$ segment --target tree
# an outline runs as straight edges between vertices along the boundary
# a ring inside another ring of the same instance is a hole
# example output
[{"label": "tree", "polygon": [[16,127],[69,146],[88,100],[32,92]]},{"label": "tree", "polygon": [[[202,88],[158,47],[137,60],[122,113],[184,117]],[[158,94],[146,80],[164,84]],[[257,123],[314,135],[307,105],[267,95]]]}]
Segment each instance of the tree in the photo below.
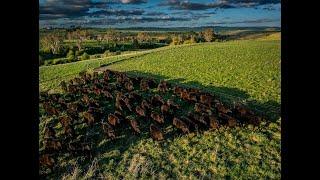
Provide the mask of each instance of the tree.
[{"label": "tree", "polygon": [[183,44],[183,42],[184,42],[186,38],[185,35],[182,34],[181,36],[181,34],[178,36],[179,44]]},{"label": "tree", "polygon": [[191,34],[190,39],[184,41],[183,44],[192,44],[196,43],[196,40],[194,35],[192,35]]},{"label": "tree", "polygon": [[174,36],[173,35],[171,44],[173,45],[177,45],[182,44],[181,40],[183,39],[179,36]]},{"label": "tree", "polygon": [[86,60],[90,58],[90,56],[85,52],[84,52],[81,57],[80,59],[82,60]]},{"label": "tree", "polygon": [[98,44],[102,44],[101,43],[103,39],[103,36],[99,34],[98,36],[97,34],[97,38]]},{"label": "tree", "polygon": [[194,35],[191,35],[190,39],[190,43],[196,43],[196,40]]},{"label": "tree", "polygon": [[139,32],[137,36],[138,41],[142,42],[147,41],[151,40],[150,39],[150,36],[145,32]]},{"label": "tree", "polygon": [[138,49],[139,47],[139,43],[137,39],[135,38],[133,38],[132,42],[133,48]]},{"label": "tree", "polygon": [[76,38],[76,44],[78,48],[79,52],[80,50],[81,52],[82,48],[83,41],[87,39],[88,37],[88,32],[86,30],[82,30],[78,29],[77,30],[73,32],[73,37]]},{"label": "tree", "polygon": [[68,40],[72,40],[73,38],[73,33],[72,32],[68,32],[67,34],[67,38]]},{"label": "tree", "polygon": [[110,42],[108,41],[116,42],[118,37],[118,32],[116,30],[112,29],[108,29],[105,35],[104,34],[104,39],[107,40],[108,44]]},{"label": "tree", "polygon": [[204,30],[203,35],[204,39],[208,42],[211,42],[214,38],[214,34],[215,36],[213,29],[212,28],[208,28]]},{"label": "tree", "polygon": [[41,38],[40,42],[40,46],[44,49],[50,49],[50,51],[54,54],[59,54],[59,53],[62,48],[63,41],[62,38],[56,35],[52,34],[46,36],[42,38]]},{"label": "tree", "polygon": [[172,39],[171,44],[174,45],[179,45],[184,43],[185,37],[186,36],[184,36],[180,34],[181,35],[176,35],[172,37]]},{"label": "tree", "polygon": [[72,62],[75,58],[74,52],[71,50],[70,49],[67,55],[67,58],[69,62]]}]

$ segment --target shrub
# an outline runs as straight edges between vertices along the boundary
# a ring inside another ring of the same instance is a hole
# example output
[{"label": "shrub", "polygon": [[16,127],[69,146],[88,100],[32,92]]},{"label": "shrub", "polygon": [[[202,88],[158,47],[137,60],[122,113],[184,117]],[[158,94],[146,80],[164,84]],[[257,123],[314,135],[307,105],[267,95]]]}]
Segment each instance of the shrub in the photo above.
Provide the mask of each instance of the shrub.
[{"label": "shrub", "polygon": [[75,56],[73,51],[71,50],[70,49],[67,55],[68,62],[71,62],[75,60]]},{"label": "shrub", "polygon": [[92,55],[91,54],[90,59],[102,58],[102,55],[100,54],[94,54],[96,55]]},{"label": "shrub", "polygon": [[52,65],[56,65],[58,61],[55,59],[52,60]]},{"label": "shrub", "polygon": [[194,43],[190,40],[185,40],[183,44],[191,44]]},{"label": "shrub", "polygon": [[123,44],[120,48],[120,51],[125,51],[125,48]]},{"label": "shrub", "polygon": [[63,64],[66,63],[67,59],[65,58],[59,58],[57,59],[53,59],[52,62],[53,65],[59,64]]},{"label": "shrub", "polygon": [[139,47],[139,43],[137,39],[135,37],[132,42],[132,45],[134,49],[138,49]]},{"label": "shrub", "polygon": [[85,52],[81,55],[80,59],[82,60],[86,60],[90,58],[90,56]]},{"label": "shrub", "polygon": [[171,45],[178,45],[183,44],[183,38],[180,36],[174,36],[172,39]]},{"label": "shrub", "polygon": [[203,38],[204,36],[205,41],[210,42],[214,40],[215,39],[215,35],[213,29],[212,28],[209,28],[205,29],[203,33]]},{"label": "shrub", "polygon": [[194,35],[191,35],[190,40],[191,43],[197,43],[196,39]]},{"label": "shrub", "polygon": [[111,55],[111,54],[110,50],[106,50],[103,55],[105,56],[103,57],[107,57]]},{"label": "shrub", "polygon": [[75,56],[78,57],[76,56],[80,56],[85,52],[82,50],[78,51],[75,51]]},{"label": "shrub", "polygon": [[44,60],[44,65],[46,66],[51,64],[51,61],[50,60],[46,60],[45,62]]}]

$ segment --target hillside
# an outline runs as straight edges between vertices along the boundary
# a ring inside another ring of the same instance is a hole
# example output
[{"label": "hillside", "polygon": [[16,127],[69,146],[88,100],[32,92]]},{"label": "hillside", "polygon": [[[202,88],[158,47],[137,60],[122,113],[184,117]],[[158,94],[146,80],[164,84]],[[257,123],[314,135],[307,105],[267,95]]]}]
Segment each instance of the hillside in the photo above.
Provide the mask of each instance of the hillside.
[{"label": "hillside", "polygon": [[129,61],[122,62],[109,66],[108,68],[136,74],[140,74],[168,80],[175,83],[183,83],[189,86],[193,86],[204,89],[222,96],[231,101],[240,100],[246,100],[254,102],[256,108],[271,110],[269,107],[275,107],[271,109],[275,112],[280,106],[280,41],[266,41],[262,42],[256,41],[233,41],[235,42],[198,44],[191,46],[182,46],[179,48],[174,48],[154,53],[135,58]]},{"label": "hillside", "polygon": [[[233,128],[222,127],[218,130],[212,130],[200,133],[191,133],[187,135],[182,135],[166,140],[162,144],[144,136],[137,136],[133,135],[113,143],[108,140],[102,140],[97,148],[98,153],[92,164],[79,164],[80,159],[59,159],[58,162],[64,170],[60,178],[101,177],[109,179],[155,178],[165,179],[169,178],[178,179],[205,179],[258,179],[262,177],[272,179],[280,179],[281,165],[281,156],[280,101],[280,81],[281,77],[280,68],[280,40],[273,41],[267,40],[262,41],[244,40],[221,43],[207,43],[166,47],[142,53],[96,60],[90,60],[66,64],[44,67],[40,67],[40,91],[52,89],[59,90],[58,85],[61,80],[67,80],[84,70],[97,68],[103,64],[109,69],[123,71],[133,75],[151,76],[157,79],[165,79],[172,83],[176,83],[199,88],[217,95],[230,104],[234,101],[245,101],[248,105],[266,116],[266,120],[258,127],[249,126]],[[42,131],[44,124],[51,120],[41,116],[40,131]]]}]

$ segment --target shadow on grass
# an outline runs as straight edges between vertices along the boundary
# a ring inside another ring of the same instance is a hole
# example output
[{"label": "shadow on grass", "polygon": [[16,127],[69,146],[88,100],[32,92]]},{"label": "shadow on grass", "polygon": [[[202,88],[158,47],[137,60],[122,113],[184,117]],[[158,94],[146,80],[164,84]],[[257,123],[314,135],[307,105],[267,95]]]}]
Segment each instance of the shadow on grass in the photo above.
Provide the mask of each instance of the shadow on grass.
[{"label": "shadow on grass", "polygon": [[274,122],[280,118],[280,104],[277,102],[272,100],[265,102],[258,102],[260,101],[250,99],[250,95],[246,92],[237,88],[228,87],[206,86],[200,83],[195,81],[191,81],[185,82],[187,80],[183,78],[170,79],[170,77],[154,74],[137,71],[127,71],[128,75],[135,76],[151,77],[157,80],[165,79],[172,84],[175,84],[180,86],[197,88],[205,92],[211,93],[215,95],[223,102],[227,105],[232,106],[237,102],[241,103],[245,105],[254,111],[254,112],[263,117],[268,121]]}]

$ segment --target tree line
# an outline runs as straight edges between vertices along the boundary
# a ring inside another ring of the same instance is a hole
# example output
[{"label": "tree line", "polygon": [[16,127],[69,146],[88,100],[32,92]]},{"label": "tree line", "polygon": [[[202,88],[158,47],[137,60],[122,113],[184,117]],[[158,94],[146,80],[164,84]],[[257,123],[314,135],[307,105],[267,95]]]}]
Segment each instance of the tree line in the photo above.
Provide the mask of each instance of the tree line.
[{"label": "tree line", "polygon": [[[76,58],[83,55],[83,59],[88,58],[88,54],[100,54],[106,51],[110,52],[131,50],[138,49],[150,49],[160,47],[162,47],[155,44],[171,45],[188,44],[203,42],[210,42],[219,40],[219,36],[214,31],[211,27],[199,32],[164,32],[158,33],[141,31],[139,32],[124,32],[113,29],[108,29],[101,32],[77,28],[78,29],[65,30],[64,32],[58,31],[54,31],[49,33],[45,33],[40,36],[40,57],[41,61],[48,59],[65,57],[73,61],[80,58]],[[96,42],[97,47],[88,46],[87,41]],[[39,63],[43,65],[43,62]]]}]

